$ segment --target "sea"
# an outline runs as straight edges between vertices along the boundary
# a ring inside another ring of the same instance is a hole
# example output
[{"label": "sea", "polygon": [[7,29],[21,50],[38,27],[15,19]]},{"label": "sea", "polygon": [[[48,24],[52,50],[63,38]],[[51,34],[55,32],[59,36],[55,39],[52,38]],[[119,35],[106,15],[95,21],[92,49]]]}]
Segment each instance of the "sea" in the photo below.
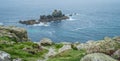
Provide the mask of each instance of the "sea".
[{"label": "sea", "polygon": [[[107,36],[107,37],[111,37],[120,36],[120,0],[0,0],[0,25],[11,26],[16,26],[25,28],[28,31],[28,35],[31,40],[37,42],[44,38],[49,38],[55,42],[86,42],[90,40],[96,40],[94,41],[100,40]],[[61,10],[65,15],[69,16],[70,18],[70,19],[54,22],[50,22],[45,24],[43,23],[31,25],[24,25],[19,23],[20,20],[28,20],[33,19],[38,20],[40,17],[40,15],[48,15],[52,13],[54,9]],[[73,14],[70,16],[69,15]]]}]

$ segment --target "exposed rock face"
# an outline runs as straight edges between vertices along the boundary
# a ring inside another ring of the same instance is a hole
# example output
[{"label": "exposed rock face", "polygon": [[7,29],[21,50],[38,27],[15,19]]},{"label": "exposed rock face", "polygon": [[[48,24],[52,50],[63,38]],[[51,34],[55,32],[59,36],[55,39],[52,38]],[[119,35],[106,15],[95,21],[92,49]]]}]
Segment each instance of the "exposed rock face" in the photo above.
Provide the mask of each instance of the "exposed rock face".
[{"label": "exposed rock face", "polygon": [[40,23],[35,21],[37,20],[29,20],[25,21],[19,21],[19,23],[29,25],[37,24]]},{"label": "exposed rock face", "polygon": [[24,28],[20,28],[13,26],[0,26],[0,37],[8,37],[14,40],[17,40],[18,42],[29,41],[27,34],[27,32]]},{"label": "exposed rock face", "polygon": [[103,40],[99,41],[94,41],[93,43],[93,41],[85,43],[85,44],[82,43],[77,46],[78,51],[79,50],[84,49],[88,52],[86,53],[97,53],[97,52],[109,54],[110,55],[114,53],[115,50],[116,52],[116,49],[120,49],[117,47],[119,46],[118,42],[113,40],[113,39],[107,37]]},{"label": "exposed rock face", "polygon": [[83,57],[80,61],[118,61],[114,59],[109,56],[102,53],[92,53],[94,54],[89,54]]},{"label": "exposed rock face", "polygon": [[50,15],[41,15],[39,20],[38,21],[34,20],[21,21],[19,21],[19,23],[29,25],[39,24],[41,22],[45,22],[43,23],[54,21],[59,21],[69,19],[69,17],[64,15],[65,14],[61,14],[63,13],[59,10],[54,10],[54,12]]},{"label": "exposed rock face", "polygon": [[0,61],[12,61],[10,59],[10,55],[7,53],[3,51],[0,51]]},{"label": "exposed rock face", "polygon": [[116,41],[118,41],[120,44],[120,37],[114,37],[113,39]]},{"label": "exposed rock face", "polygon": [[40,45],[45,45],[43,46],[52,45],[53,44],[52,40],[47,38],[43,38],[40,42]]}]

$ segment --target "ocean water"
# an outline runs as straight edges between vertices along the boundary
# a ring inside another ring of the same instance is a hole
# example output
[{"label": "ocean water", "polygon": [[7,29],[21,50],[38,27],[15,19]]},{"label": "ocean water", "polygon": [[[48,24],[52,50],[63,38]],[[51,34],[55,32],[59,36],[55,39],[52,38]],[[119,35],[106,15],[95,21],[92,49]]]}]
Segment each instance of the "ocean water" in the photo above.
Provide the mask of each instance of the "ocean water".
[{"label": "ocean water", "polygon": [[[4,25],[8,26],[9,25],[14,25],[20,27],[26,28],[28,32],[28,36],[34,41],[39,41],[43,38],[49,38],[53,40],[55,42],[64,42],[62,41],[73,42],[77,41],[81,42],[85,42],[89,40],[97,40],[102,39],[106,36],[112,37],[116,36],[120,36],[120,0],[64,0],[50,0],[52,1],[46,0],[8,0],[0,0],[0,25]],[[40,23],[41,24],[29,25],[31,26],[20,24],[17,22],[20,20],[39,19],[39,16],[44,14],[46,15],[51,14],[51,12],[55,9],[59,9],[63,11],[66,15],[72,14],[74,15],[70,17],[70,19],[57,22],[50,22],[46,24]],[[75,16],[74,13],[77,13]]]}]

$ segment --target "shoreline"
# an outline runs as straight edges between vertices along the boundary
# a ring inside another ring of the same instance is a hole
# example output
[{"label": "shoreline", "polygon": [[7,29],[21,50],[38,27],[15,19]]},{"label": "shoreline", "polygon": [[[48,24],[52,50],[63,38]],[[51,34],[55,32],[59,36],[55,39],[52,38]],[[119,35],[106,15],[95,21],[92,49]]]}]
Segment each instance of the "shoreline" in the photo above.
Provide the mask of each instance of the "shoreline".
[{"label": "shoreline", "polygon": [[[52,40],[48,38],[44,38],[39,41],[40,42],[35,42],[31,41],[27,35],[27,30],[26,30],[23,28],[21,28],[13,26],[0,26],[0,48],[1,46],[0,51],[3,54],[7,54],[6,56],[0,55],[7,58],[3,59],[4,60],[11,61],[9,60],[14,61],[14,60],[27,61],[56,61],[61,59],[62,57],[63,59],[63,61],[67,59],[68,57],[70,58],[66,61],[85,61],[88,57],[86,56],[90,55],[91,57],[90,59],[93,59],[97,56],[95,55],[94,57],[94,54],[98,54],[98,57],[101,57],[101,55],[108,57],[108,58],[101,59],[104,60],[109,60],[107,61],[111,60],[115,61],[119,60],[120,56],[116,54],[117,50],[118,52],[120,48],[120,39],[119,35],[118,37],[109,38],[111,37],[104,37],[104,39],[103,40],[95,41],[91,41],[91,40],[85,43],[75,42],[74,43],[68,42],[62,42],[56,43],[52,41]],[[96,58],[99,60],[102,60],[98,58]],[[2,59],[1,56],[0,59]],[[93,55],[91,56],[92,53]],[[12,56],[10,57],[7,56]]]}]

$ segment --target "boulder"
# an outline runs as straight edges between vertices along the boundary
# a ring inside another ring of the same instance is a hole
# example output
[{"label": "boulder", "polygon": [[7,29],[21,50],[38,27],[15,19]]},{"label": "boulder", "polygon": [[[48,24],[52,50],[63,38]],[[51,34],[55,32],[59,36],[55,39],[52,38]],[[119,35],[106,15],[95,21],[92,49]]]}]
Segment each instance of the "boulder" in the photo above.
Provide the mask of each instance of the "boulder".
[{"label": "boulder", "polygon": [[11,58],[9,54],[3,51],[0,51],[0,61],[11,61],[11,59],[9,58]]},{"label": "boulder", "polygon": [[118,61],[109,56],[102,53],[92,53],[94,54],[89,54],[83,57],[80,61]]},{"label": "boulder", "polygon": [[26,29],[13,26],[0,26],[0,37],[8,37],[12,39],[12,40],[16,40],[18,42],[29,41],[29,38],[28,38]]},{"label": "boulder", "polygon": [[22,59],[18,58],[14,59],[12,60],[14,61],[22,61]]},{"label": "boulder", "polygon": [[120,60],[120,49],[116,51],[115,51],[112,56],[113,57]]},{"label": "boulder", "polygon": [[103,40],[95,41],[91,41],[86,43],[82,43],[78,45],[77,44],[77,48],[78,50],[85,49],[89,55],[90,52],[91,53],[104,53],[109,55],[113,54],[116,49],[119,49],[118,46],[119,45],[118,42],[115,41],[110,38],[106,37],[108,38],[106,38]]},{"label": "boulder", "polygon": [[51,39],[47,38],[43,38],[40,42],[40,45],[47,46],[48,45],[52,45],[53,43]]},{"label": "boulder", "polygon": [[67,44],[69,45],[65,44],[67,45],[63,45],[63,47],[58,50],[58,53],[61,53],[68,50],[72,49],[71,45]]}]

